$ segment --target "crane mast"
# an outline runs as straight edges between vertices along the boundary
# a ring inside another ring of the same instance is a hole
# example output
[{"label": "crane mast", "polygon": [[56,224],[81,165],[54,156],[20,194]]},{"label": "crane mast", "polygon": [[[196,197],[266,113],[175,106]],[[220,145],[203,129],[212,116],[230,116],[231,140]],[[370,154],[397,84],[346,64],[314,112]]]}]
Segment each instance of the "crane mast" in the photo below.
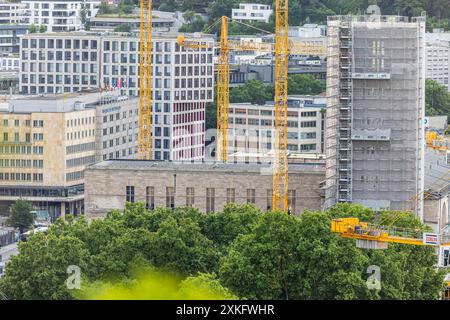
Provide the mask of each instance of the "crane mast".
[{"label": "crane mast", "polygon": [[221,34],[220,41],[220,53],[218,61],[218,74],[217,97],[217,131],[216,154],[216,160],[226,162],[227,160],[227,136],[228,122],[229,100],[229,72],[230,68],[229,61],[229,53],[230,49],[228,43],[228,19],[226,16],[222,16]]},{"label": "crane mast", "polygon": [[140,69],[139,73],[140,77],[139,84],[140,84],[139,105],[139,123],[138,146],[138,155],[139,159],[146,160],[152,159],[151,113],[151,101],[152,97],[151,84],[151,61],[152,39],[152,0],[140,0]]},{"label": "crane mast", "polygon": [[288,84],[288,66],[289,50],[288,27],[288,0],[276,0],[275,43],[275,116],[274,131],[275,129],[273,176],[273,195],[272,206],[273,210],[277,210],[288,211],[288,174],[287,149],[287,106]]}]

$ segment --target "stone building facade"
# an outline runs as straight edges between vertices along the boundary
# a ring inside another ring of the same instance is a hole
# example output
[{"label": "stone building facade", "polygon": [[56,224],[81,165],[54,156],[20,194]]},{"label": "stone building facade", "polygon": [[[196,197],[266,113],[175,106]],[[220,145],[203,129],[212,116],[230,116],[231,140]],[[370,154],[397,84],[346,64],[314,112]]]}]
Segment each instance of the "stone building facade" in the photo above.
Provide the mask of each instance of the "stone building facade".
[{"label": "stone building facade", "polygon": [[[235,203],[240,204],[251,203],[262,210],[270,210],[272,203],[272,172],[269,164],[245,163],[211,163],[125,160],[109,160],[92,165],[86,170],[85,183],[85,211],[88,218],[92,219],[104,217],[111,210],[124,208],[126,202],[144,202],[148,208],[163,207],[172,208],[176,207],[193,206],[204,212],[213,212],[222,210],[227,203]],[[322,203],[322,196],[321,187],[325,178],[325,173],[323,164],[289,164],[289,204],[293,214],[299,214],[305,210],[320,210]]]}]

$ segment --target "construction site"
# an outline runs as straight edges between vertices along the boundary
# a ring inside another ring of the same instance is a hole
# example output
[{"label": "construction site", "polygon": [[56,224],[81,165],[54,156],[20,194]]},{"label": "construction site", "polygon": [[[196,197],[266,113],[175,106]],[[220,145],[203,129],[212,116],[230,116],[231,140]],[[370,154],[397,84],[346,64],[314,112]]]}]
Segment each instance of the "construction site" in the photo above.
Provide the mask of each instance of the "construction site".
[{"label": "construction site", "polygon": [[[91,110],[82,102],[81,93],[65,94],[62,103],[72,114],[67,118],[61,117],[61,128],[80,126],[80,119],[73,115],[81,111],[88,115],[82,122],[90,125],[82,144],[75,144],[80,138],[78,129],[61,130],[62,145],[58,152],[83,153],[80,157],[64,158],[68,172],[61,176],[67,188],[77,188],[80,213],[90,222],[120,219],[130,204],[139,204],[147,213],[162,207],[171,212],[194,209],[206,214],[221,212],[229,205],[250,206],[261,212],[301,219],[303,213],[320,215],[340,206],[355,204],[374,213],[371,223],[362,220],[363,213],[335,215],[328,220],[327,230],[337,238],[355,239],[355,250],[387,250],[390,244],[433,248],[436,257],[435,270],[446,269],[450,263],[450,142],[443,129],[433,130],[425,113],[426,87],[425,49],[426,17],[387,16],[374,14],[328,16],[326,44],[312,41],[296,41],[289,36],[289,0],[276,0],[274,8],[275,26],[274,34],[258,28],[264,40],[256,41],[230,34],[230,25],[234,23],[254,27],[223,15],[201,33],[183,33],[159,36],[152,29],[153,0],[140,0],[139,45],[133,49],[138,55],[138,84],[132,89],[124,86],[117,66],[106,63],[105,71],[112,66],[112,75],[118,75],[118,90],[100,87],[100,97],[109,99],[106,105]],[[232,54],[247,52],[255,56],[266,55],[273,65],[273,100],[257,105],[248,102],[230,105]],[[326,61],[326,92],[315,95],[289,95],[289,62],[292,55],[317,57]],[[36,202],[35,196],[23,193],[21,188],[8,186],[9,181],[28,181],[25,189],[46,183],[47,173],[28,178],[15,168],[10,172],[0,173],[0,180],[7,181],[0,191],[10,205],[17,198]],[[120,45],[124,48],[136,46],[116,35],[88,35],[91,42],[99,41],[105,58]],[[216,127],[208,132],[205,128],[205,114],[213,104]],[[63,189],[56,209],[63,220],[74,213],[66,209]],[[10,141],[0,151],[0,166],[9,167]],[[34,119],[33,127],[45,128],[32,136],[40,140],[52,118],[50,114],[44,123]],[[43,171],[49,160],[39,163],[44,147],[43,143],[34,147],[39,156],[33,162]],[[450,274],[447,274],[440,299],[450,300]],[[396,227],[405,216],[415,220],[420,227]],[[138,90],[138,101],[127,102],[132,90]],[[18,124],[18,118],[3,118],[0,111],[0,121]],[[125,74],[130,66],[126,56],[121,56]],[[4,131],[5,142],[17,129],[8,129]],[[178,227],[179,221],[171,218],[168,229]],[[75,101],[76,107],[66,107],[68,98]],[[133,215],[130,225],[143,223]],[[123,150],[114,147],[122,143],[128,145]],[[252,133],[257,139],[255,144],[248,138]],[[168,247],[175,246],[174,241],[165,243]],[[119,57],[112,53],[111,63]],[[31,116],[25,120],[31,128]],[[141,237],[146,241],[156,235]],[[447,117],[441,121],[448,126]],[[121,135],[107,136],[122,131]],[[9,108],[4,114],[13,114]],[[288,300],[287,288],[283,293]]]}]

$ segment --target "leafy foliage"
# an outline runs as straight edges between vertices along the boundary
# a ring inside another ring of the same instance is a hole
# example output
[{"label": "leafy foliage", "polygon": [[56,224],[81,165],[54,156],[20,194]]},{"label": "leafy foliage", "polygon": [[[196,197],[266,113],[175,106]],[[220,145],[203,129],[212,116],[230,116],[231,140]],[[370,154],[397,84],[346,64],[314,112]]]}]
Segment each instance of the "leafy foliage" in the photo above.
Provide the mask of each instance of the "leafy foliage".
[{"label": "leafy foliage", "polygon": [[426,114],[430,116],[439,115],[447,115],[450,120],[450,94],[447,90],[447,88],[442,85],[431,79],[426,79],[426,103],[425,101],[426,109]]},{"label": "leafy foliage", "polygon": [[32,212],[32,205],[30,202],[20,199],[12,205],[11,209],[11,213],[7,221],[8,225],[15,228],[19,228],[21,233],[26,229],[30,227],[34,223],[35,216]]},{"label": "leafy foliage", "polygon": [[[356,248],[354,240],[341,238],[330,231],[331,218],[354,216],[371,223],[381,217],[363,206],[341,204],[326,212],[304,212],[299,218],[276,212],[263,212],[251,205],[227,205],[222,212],[206,214],[192,208],[146,210],[143,203],[127,204],[123,211],[111,211],[105,219],[88,222],[82,217],[57,221],[49,230],[47,236],[40,234],[32,235],[28,241],[19,245],[19,254],[6,265],[6,276],[0,279],[0,290],[13,299],[70,299],[74,298],[119,299],[234,299],[238,297],[250,299],[436,299],[443,285],[443,274],[435,269],[435,257],[432,248],[391,244],[388,250],[364,250]],[[71,291],[65,286],[68,265],[79,265],[82,271],[82,289]],[[382,281],[381,290],[369,290],[367,286],[367,268],[372,265],[380,266]],[[420,221],[405,213],[396,223],[404,227],[423,228]],[[392,213],[383,211],[381,218],[391,217]]]}]

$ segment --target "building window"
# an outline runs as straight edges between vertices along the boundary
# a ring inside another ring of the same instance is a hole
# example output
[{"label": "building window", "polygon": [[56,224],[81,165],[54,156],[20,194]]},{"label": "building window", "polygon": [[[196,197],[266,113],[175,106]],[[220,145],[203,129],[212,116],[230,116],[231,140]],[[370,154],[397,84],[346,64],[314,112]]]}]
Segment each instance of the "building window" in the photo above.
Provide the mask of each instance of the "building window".
[{"label": "building window", "polygon": [[166,187],[166,207],[174,209],[175,207],[174,190],[174,188],[172,187]]},{"label": "building window", "polygon": [[194,193],[194,188],[192,187],[187,187],[186,190],[186,206],[191,207],[194,205],[195,194]]},{"label": "building window", "polygon": [[146,187],[146,208],[151,210],[154,209],[155,204],[154,203],[154,187],[148,187],[150,186]]},{"label": "building window", "polygon": [[267,210],[271,210],[272,208],[273,193],[272,189],[268,189],[267,192]]},{"label": "building window", "polygon": [[296,208],[296,191],[294,190],[288,190],[288,205],[291,214],[295,214]]},{"label": "building window", "polygon": [[247,203],[254,204],[255,204],[255,189],[247,189]]},{"label": "building window", "polygon": [[135,190],[134,186],[126,186],[126,201],[129,202],[133,203],[135,200]]},{"label": "building window", "polygon": [[231,203],[235,203],[235,189],[233,188],[227,188],[227,204]]},{"label": "building window", "polygon": [[212,212],[214,212],[215,208],[214,209],[215,195],[215,189],[213,188],[207,188],[206,191],[206,211],[207,213]]}]

